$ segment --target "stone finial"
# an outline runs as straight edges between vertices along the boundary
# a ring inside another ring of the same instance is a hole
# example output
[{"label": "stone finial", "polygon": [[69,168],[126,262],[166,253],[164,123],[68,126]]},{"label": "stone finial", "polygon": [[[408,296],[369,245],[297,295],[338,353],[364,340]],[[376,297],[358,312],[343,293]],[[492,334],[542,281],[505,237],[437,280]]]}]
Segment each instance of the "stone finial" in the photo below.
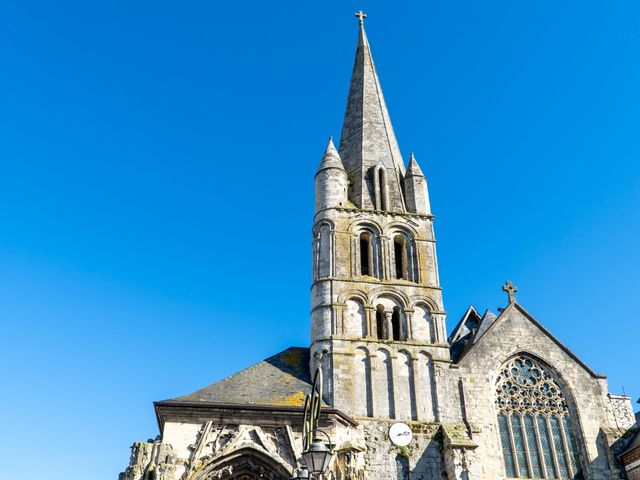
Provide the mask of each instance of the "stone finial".
[{"label": "stone finial", "polygon": [[509,304],[517,302],[516,301],[515,294],[518,290],[518,289],[515,285],[511,284],[513,283],[509,280],[503,285],[502,290],[508,294]]},{"label": "stone finial", "polygon": [[359,25],[361,25],[361,27],[364,23],[364,19],[368,17],[367,16],[362,10],[360,10],[354,14],[358,19],[359,17]]}]

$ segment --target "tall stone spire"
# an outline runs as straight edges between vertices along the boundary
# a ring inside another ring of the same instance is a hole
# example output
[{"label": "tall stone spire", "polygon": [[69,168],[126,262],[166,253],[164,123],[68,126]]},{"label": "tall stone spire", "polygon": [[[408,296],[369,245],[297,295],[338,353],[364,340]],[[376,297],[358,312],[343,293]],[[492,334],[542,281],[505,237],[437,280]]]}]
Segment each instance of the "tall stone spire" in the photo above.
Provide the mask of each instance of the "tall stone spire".
[{"label": "tall stone spire", "polygon": [[374,170],[381,165],[386,171],[389,205],[384,209],[399,212],[406,211],[402,193],[401,180],[406,172],[384,99],[364,27],[363,15],[360,11],[357,15],[360,19],[358,41],[340,143],[339,153],[349,177],[351,184],[349,195],[351,201],[359,208],[380,209],[376,201],[374,178]]},{"label": "tall stone spire", "polygon": [[[434,218],[430,213],[426,179],[414,156],[405,170],[383,97],[363,25],[365,14],[358,11],[359,27],[358,42],[339,151],[329,142],[315,177],[316,198],[313,230],[310,369],[321,366],[324,373],[324,400],[338,410],[359,418],[432,422],[447,418],[449,410],[441,409],[436,399],[442,387],[436,385],[432,361],[450,362],[450,353],[446,335],[445,314],[439,278],[433,222]],[[419,360],[420,369],[412,370],[413,360]]]}]

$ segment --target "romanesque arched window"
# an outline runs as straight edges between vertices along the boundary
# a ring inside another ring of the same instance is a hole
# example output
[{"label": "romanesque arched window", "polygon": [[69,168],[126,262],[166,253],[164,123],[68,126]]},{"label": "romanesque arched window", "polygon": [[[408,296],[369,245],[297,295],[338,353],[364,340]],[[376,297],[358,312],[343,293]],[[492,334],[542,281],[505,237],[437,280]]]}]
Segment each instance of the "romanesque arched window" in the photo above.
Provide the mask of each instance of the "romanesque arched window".
[{"label": "romanesque arched window", "polygon": [[377,305],[376,310],[376,335],[378,339],[387,339],[386,325],[386,321],[384,307],[383,305]]},{"label": "romanesque arched window", "polygon": [[398,307],[394,307],[392,311],[392,340],[398,341],[403,340],[402,324],[401,321],[400,310]]},{"label": "romanesque arched window", "polygon": [[519,355],[503,365],[496,384],[496,402],[498,426],[507,478],[581,479],[577,439],[575,435],[567,402],[561,387],[551,372],[531,357],[524,355]]},{"label": "romanesque arched window", "polygon": [[408,279],[407,270],[407,247],[405,237],[402,235],[396,235],[393,240],[394,248],[394,253],[395,275],[396,279]]},{"label": "romanesque arched window", "polygon": [[371,234],[367,232],[361,233],[359,238],[360,256],[360,274],[363,275],[372,276],[373,267],[372,263],[372,249]]}]

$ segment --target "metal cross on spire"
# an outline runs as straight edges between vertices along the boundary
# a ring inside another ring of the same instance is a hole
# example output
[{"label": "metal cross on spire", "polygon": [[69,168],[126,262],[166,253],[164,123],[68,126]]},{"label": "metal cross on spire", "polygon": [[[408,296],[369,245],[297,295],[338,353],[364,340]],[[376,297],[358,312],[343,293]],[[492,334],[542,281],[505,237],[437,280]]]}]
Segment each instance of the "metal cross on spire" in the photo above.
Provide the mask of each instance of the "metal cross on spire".
[{"label": "metal cross on spire", "polygon": [[513,303],[516,301],[515,296],[515,294],[518,290],[518,288],[512,284],[510,280],[506,282],[502,288],[502,290],[508,294],[509,302],[509,304]]},{"label": "metal cross on spire", "polygon": [[362,10],[359,10],[359,11],[355,13],[355,16],[359,18],[359,24],[362,26],[364,23],[364,19],[368,17],[367,16]]}]

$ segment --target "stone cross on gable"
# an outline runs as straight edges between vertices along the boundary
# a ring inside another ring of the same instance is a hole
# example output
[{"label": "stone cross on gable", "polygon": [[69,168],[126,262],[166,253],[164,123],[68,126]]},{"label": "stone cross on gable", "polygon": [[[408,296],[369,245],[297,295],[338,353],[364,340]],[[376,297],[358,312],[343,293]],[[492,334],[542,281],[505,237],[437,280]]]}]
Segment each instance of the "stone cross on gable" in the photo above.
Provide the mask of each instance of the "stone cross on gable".
[{"label": "stone cross on gable", "polygon": [[362,24],[363,26],[364,20],[367,16],[362,10],[359,10],[359,11],[355,13],[355,16],[359,18],[359,22],[361,26]]},{"label": "stone cross on gable", "polygon": [[509,302],[509,304],[513,303],[516,301],[515,296],[515,294],[518,290],[518,288],[512,284],[512,283],[509,279],[502,288],[502,290],[508,294]]}]

